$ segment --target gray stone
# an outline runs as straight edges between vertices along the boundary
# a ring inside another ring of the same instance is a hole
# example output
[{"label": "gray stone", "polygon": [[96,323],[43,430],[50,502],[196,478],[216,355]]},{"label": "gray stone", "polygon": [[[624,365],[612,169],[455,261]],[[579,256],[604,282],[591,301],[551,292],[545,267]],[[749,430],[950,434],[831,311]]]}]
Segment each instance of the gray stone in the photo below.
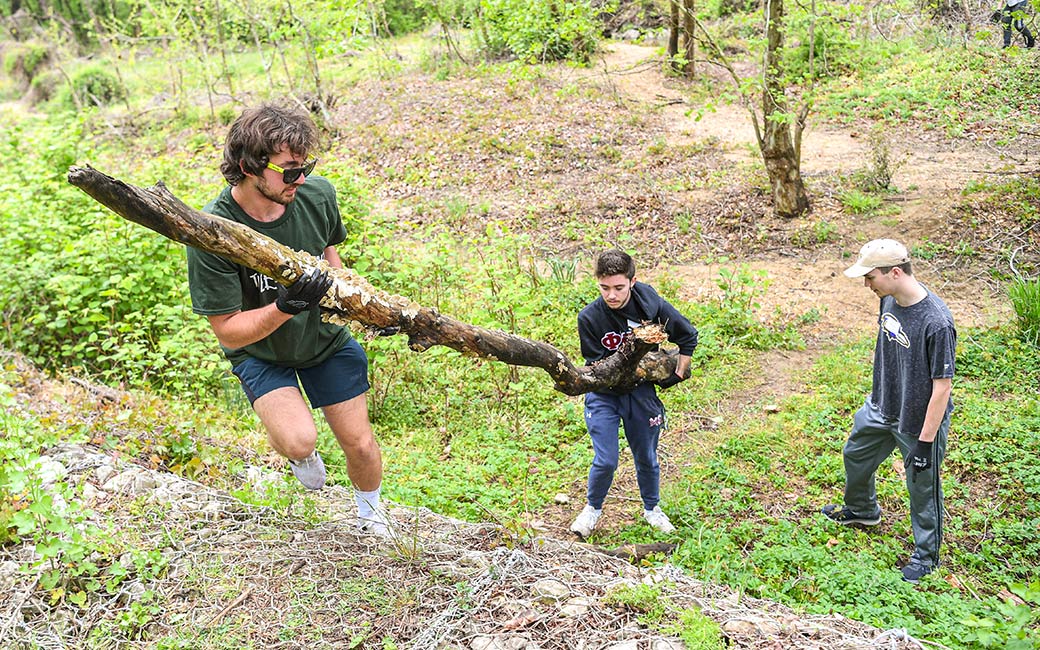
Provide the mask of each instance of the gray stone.
[{"label": "gray stone", "polygon": [[575,617],[585,615],[593,605],[593,601],[587,598],[581,597],[572,597],[563,604],[560,609],[560,615],[567,617]]},{"label": "gray stone", "polygon": [[117,471],[111,464],[106,462],[98,466],[94,471],[94,477],[98,483],[104,485]]},{"label": "gray stone", "polygon": [[0,592],[10,593],[16,583],[20,565],[16,562],[12,561],[5,561],[0,564]]},{"label": "gray stone", "polygon": [[39,460],[38,475],[40,480],[43,485],[50,485],[65,478],[69,474],[66,466],[56,460],[47,456],[41,456]]},{"label": "gray stone", "polygon": [[549,603],[558,601],[568,597],[570,593],[568,586],[561,581],[549,578],[544,578],[539,580],[532,585],[532,590],[536,599],[544,603]]}]

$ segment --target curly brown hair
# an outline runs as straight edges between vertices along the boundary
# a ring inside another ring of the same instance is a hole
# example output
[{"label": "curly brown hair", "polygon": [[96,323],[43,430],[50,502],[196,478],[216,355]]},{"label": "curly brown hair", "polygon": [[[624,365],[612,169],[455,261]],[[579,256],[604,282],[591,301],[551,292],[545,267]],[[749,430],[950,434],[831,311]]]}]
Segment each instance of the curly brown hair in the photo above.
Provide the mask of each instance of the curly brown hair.
[{"label": "curly brown hair", "polygon": [[318,130],[310,115],[302,110],[289,106],[272,103],[266,103],[244,110],[231,126],[226,138],[221,171],[229,185],[237,185],[249,174],[260,175],[270,160],[270,156],[284,146],[292,153],[303,156],[317,149],[319,142]]}]

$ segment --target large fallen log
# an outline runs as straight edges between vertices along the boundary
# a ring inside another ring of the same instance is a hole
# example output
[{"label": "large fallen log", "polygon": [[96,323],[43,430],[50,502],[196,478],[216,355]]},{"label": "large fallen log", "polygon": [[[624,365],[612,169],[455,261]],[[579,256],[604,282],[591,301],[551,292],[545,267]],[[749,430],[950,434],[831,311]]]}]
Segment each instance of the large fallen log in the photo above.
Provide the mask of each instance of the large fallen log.
[{"label": "large fallen log", "polygon": [[541,368],[555,380],[554,388],[570,396],[610,388],[624,388],[645,380],[659,380],[675,371],[676,355],[652,349],[667,338],[662,326],[650,324],[635,329],[616,354],[590,366],[576,366],[556,347],[497,330],[490,330],[455,320],[403,298],[376,289],[351,269],[330,269],[325,261],[304,252],[295,251],[242,224],[193,209],[174,196],[161,181],[150,188],[137,188],[87,166],[70,168],[68,181],[120,216],[182,244],[222,256],[288,285],[312,267],[328,268],[335,282],[321,302],[322,318],[346,326],[351,320],[369,328],[397,330],[407,335],[409,348],[421,352],[435,345],[447,346],[468,356],[496,359],[507,364]]}]

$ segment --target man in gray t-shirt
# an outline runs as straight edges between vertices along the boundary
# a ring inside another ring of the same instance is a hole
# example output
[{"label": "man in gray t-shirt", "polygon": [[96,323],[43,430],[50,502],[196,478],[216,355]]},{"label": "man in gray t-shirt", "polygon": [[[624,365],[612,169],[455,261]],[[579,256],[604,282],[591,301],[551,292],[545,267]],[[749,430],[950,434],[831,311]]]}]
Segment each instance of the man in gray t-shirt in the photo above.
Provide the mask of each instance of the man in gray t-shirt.
[{"label": "man in gray t-shirt", "polygon": [[944,454],[953,404],[951,398],[955,361],[956,333],[951,313],[942,300],[914,278],[907,249],[895,240],[881,239],[865,243],[856,264],[845,270],[846,277],[859,278],[880,298],[877,341],[875,348],[872,390],[864,405],[855,414],[852,431],[843,449],[846,480],[843,505],[826,505],[822,514],[840,524],[878,525],[882,518],[875,487],[875,471],[897,446],[904,457],[915,549],[902,571],[904,580],[915,584],[938,565],[942,531],[942,490],[939,470]]}]

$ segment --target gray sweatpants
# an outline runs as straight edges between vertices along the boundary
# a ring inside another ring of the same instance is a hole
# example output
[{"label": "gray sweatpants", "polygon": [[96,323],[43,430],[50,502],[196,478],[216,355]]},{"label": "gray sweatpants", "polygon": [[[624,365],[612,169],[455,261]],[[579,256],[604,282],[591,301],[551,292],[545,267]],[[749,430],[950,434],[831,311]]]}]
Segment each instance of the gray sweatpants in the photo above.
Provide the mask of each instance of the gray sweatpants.
[{"label": "gray sweatpants", "polygon": [[938,566],[942,531],[943,501],[939,468],[945,455],[950,416],[948,411],[940,426],[932,450],[932,467],[923,471],[917,471],[909,465],[909,455],[917,441],[918,433],[899,432],[899,421],[885,418],[868,398],[865,403],[855,414],[853,428],[843,450],[846,479],[844,502],[854,513],[864,516],[879,513],[875,482],[876,471],[898,445],[901,452],[906,472],[906,483],[910,497],[910,510],[915,546],[910,562],[928,566]]}]

